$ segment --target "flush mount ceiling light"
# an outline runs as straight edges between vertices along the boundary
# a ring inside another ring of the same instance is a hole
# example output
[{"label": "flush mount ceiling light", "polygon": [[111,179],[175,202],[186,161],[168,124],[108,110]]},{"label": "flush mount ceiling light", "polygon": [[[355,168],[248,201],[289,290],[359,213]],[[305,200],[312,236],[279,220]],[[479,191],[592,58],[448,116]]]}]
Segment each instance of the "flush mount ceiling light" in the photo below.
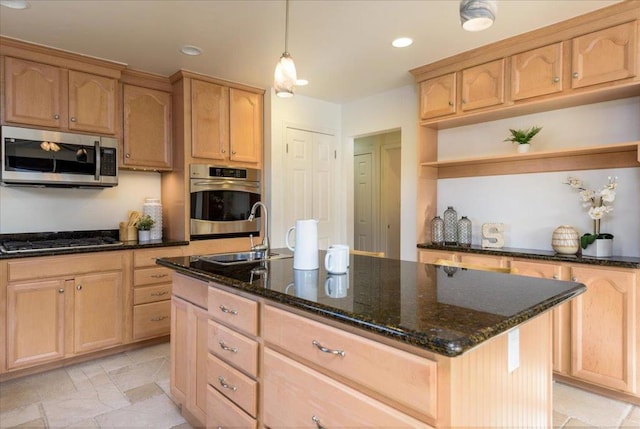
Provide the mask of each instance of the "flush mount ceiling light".
[{"label": "flush mount ceiling light", "polygon": [[2,6],[13,9],[25,9],[29,7],[29,3],[25,0],[0,0],[0,6]]},{"label": "flush mount ceiling light", "polygon": [[495,19],[497,11],[497,4],[496,0],[461,0],[459,8],[461,22],[463,29],[474,32],[484,30],[490,27],[493,23]]},{"label": "flush mount ceiling light", "polygon": [[397,48],[402,48],[407,47],[413,44],[413,40],[411,38],[405,37],[401,37],[394,39],[392,42],[392,46],[393,46]]},{"label": "flush mount ceiling light", "polygon": [[191,45],[186,45],[180,48],[180,52],[186,55],[193,56],[197,56],[201,54],[202,53],[202,49],[198,47]]},{"label": "flush mount ceiling light", "polygon": [[285,49],[276,67],[274,75],[274,87],[277,96],[284,98],[292,97],[294,94],[294,90],[297,80],[297,75],[294,62],[288,51],[288,29],[289,7],[289,0],[286,0],[285,34]]}]

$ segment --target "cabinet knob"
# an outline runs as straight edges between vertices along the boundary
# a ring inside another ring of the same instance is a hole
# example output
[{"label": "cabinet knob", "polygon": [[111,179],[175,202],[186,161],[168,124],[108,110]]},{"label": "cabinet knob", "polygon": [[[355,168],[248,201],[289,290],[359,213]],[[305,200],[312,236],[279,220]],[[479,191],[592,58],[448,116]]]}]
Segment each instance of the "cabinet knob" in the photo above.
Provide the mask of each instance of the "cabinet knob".
[{"label": "cabinet knob", "polygon": [[558,83],[560,80],[560,78],[556,76],[556,77],[553,78],[553,82],[556,83]]},{"label": "cabinet knob", "polygon": [[312,417],[312,421],[316,424],[317,429],[325,429],[324,426],[321,425],[320,420],[317,416],[313,415]]},{"label": "cabinet knob", "polygon": [[574,78],[578,78],[579,76],[578,72],[573,72],[572,77]]},{"label": "cabinet knob", "polygon": [[234,151],[230,152],[234,155],[236,154],[236,151]]},{"label": "cabinet knob", "polygon": [[225,154],[223,153],[226,153],[226,150],[224,149],[222,149],[221,152],[221,153]]},{"label": "cabinet knob", "polygon": [[126,155],[125,153],[125,158],[130,158],[130,154],[128,152]]},{"label": "cabinet knob", "polygon": [[155,322],[163,321],[164,320],[169,318],[169,316],[160,316],[152,318],[151,317],[150,321]]},{"label": "cabinet knob", "polygon": [[466,104],[466,100],[464,99],[462,99],[462,103],[465,104]]},{"label": "cabinet knob", "polygon": [[578,278],[574,276],[573,278],[572,276],[572,281],[574,282],[578,282]]},{"label": "cabinet knob", "polygon": [[54,114],[53,117],[53,119],[58,120],[60,118],[59,114]]},{"label": "cabinet knob", "polygon": [[453,102],[449,101],[448,104],[449,106],[453,106],[454,105]]},{"label": "cabinet knob", "polygon": [[552,278],[557,280],[559,278],[557,274],[555,274],[552,276],[554,277]]},{"label": "cabinet knob", "polygon": [[64,293],[64,289],[62,288],[61,288],[57,291],[61,294]]},{"label": "cabinet knob", "polygon": [[76,287],[76,288],[78,291],[82,290],[82,285],[80,284],[79,283]]},{"label": "cabinet knob", "polygon": [[71,117],[70,120],[71,122],[75,122],[78,120],[74,117]]}]

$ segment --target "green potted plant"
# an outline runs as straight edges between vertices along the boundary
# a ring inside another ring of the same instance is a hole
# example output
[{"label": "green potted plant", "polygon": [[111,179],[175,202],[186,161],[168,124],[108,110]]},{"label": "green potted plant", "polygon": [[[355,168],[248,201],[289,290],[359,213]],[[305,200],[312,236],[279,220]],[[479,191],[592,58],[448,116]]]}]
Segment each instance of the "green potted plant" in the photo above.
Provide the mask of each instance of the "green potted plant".
[{"label": "green potted plant", "polygon": [[511,136],[505,139],[504,142],[509,142],[518,143],[518,152],[521,153],[529,152],[531,139],[541,131],[542,127],[535,126],[526,130],[518,129],[509,129]]},{"label": "green potted plant", "polygon": [[142,242],[150,240],[150,231],[153,226],[155,222],[149,215],[145,215],[140,218],[137,223],[138,235],[138,241]]}]

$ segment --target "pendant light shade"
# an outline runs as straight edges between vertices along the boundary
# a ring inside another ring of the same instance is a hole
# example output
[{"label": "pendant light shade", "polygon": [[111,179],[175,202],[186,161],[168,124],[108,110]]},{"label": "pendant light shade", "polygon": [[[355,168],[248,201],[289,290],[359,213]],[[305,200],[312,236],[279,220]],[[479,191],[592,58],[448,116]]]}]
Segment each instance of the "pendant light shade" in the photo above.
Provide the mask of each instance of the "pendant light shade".
[{"label": "pendant light shade", "polygon": [[292,97],[294,94],[294,89],[297,79],[296,67],[293,60],[288,51],[288,28],[289,6],[289,1],[286,0],[285,36],[285,50],[276,66],[274,77],[274,87],[277,96],[285,98]]},{"label": "pendant light shade", "polygon": [[460,18],[463,29],[474,32],[484,30],[490,27],[493,23],[497,13],[497,4],[496,0],[460,0]]}]

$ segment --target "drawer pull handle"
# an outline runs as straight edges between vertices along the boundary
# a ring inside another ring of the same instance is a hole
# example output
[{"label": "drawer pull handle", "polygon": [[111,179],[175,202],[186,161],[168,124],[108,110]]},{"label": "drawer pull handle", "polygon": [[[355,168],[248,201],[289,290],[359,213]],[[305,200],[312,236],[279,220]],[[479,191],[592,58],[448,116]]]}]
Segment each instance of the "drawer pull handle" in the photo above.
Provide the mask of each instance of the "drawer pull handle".
[{"label": "drawer pull handle", "polygon": [[168,277],[168,274],[166,273],[162,274],[154,274],[150,276],[153,278],[161,278]]},{"label": "drawer pull handle", "polygon": [[168,294],[167,290],[162,292],[156,292],[149,294],[152,296],[162,296]]},{"label": "drawer pull handle", "polygon": [[320,420],[317,416],[313,415],[312,417],[312,421],[316,424],[317,428],[318,429],[325,429],[324,426],[321,425]]},{"label": "drawer pull handle", "polygon": [[218,376],[218,379],[220,384],[223,388],[228,389],[232,391],[236,391],[238,387],[229,385],[222,376]]},{"label": "drawer pull handle", "polygon": [[342,350],[333,350],[325,347],[321,345],[318,341],[314,340],[313,339],[312,344],[322,352],[332,354],[339,355],[339,356],[343,357],[347,354]]},{"label": "drawer pull handle", "polygon": [[232,353],[237,353],[238,351],[238,349],[234,347],[230,347],[225,344],[224,341],[220,340],[219,343],[220,346],[223,350],[228,351]]},{"label": "drawer pull handle", "polygon": [[220,305],[219,307],[222,312],[234,315],[236,315],[238,314],[237,310],[232,310],[223,305]]},{"label": "drawer pull handle", "polygon": [[159,316],[157,317],[151,318],[150,321],[155,322],[164,320],[169,318],[169,316]]}]

